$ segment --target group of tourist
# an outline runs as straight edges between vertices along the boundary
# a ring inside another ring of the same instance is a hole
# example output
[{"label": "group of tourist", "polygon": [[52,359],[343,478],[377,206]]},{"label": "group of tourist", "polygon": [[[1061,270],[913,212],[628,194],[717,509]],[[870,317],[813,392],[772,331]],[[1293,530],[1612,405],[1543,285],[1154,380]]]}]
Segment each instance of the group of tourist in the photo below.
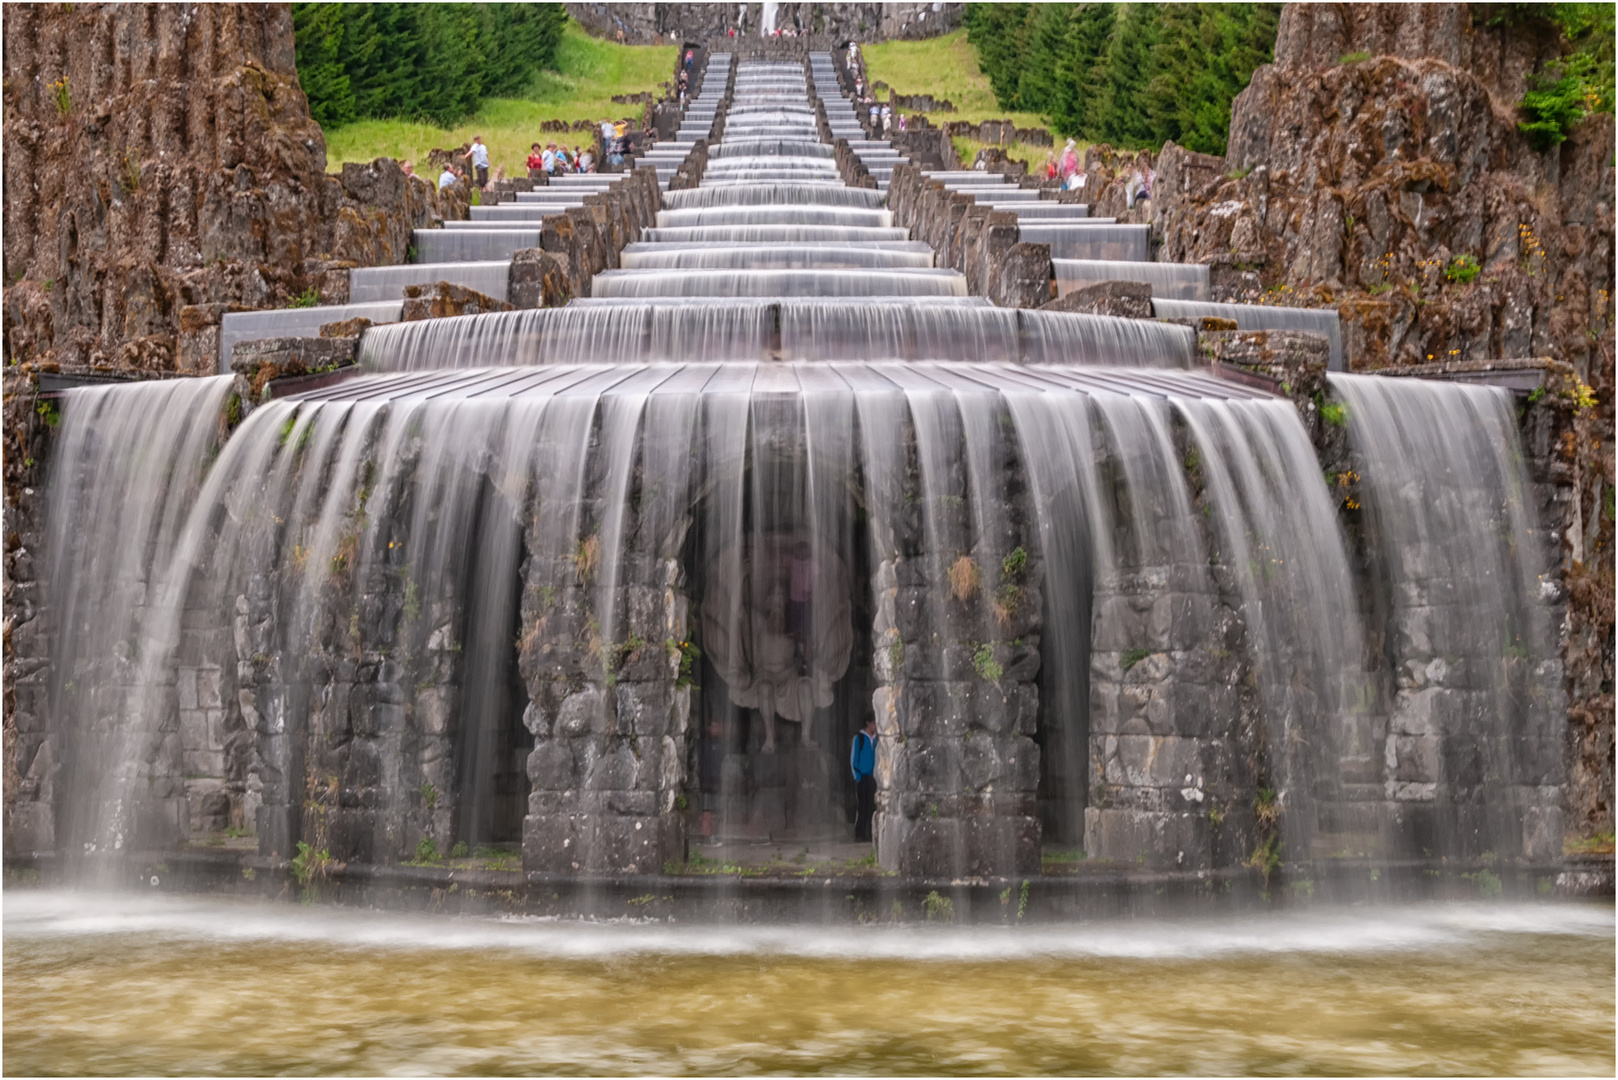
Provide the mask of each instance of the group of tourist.
[{"label": "group of tourist", "polygon": [[[1079,191],[1085,188],[1088,178],[1077,150],[1075,140],[1069,138],[1059,158],[1048,153],[1043,167],[1046,180],[1060,179],[1062,190]],[[1125,186],[1126,206],[1133,207],[1140,202],[1151,198],[1151,190],[1155,180],[1155,171],[1149,165],[1143,170],[1134,170]]]},{"label": "group of tourist", "polygon": [[567,145],[551,141],[542,148],[539,142],[531,143],[531,151],[526,160],[526,165],[531,179],[541,174],[548,176],[595,173],[597,169],[594,153],[590,148],[576,145],[570,150]]},{"label": "group of tourist", "polygon": [[885,135],[890,134],[895,130],[902,132],[906,130],[907,124],[904,114],[895,114],[890,105],[880,103],[868,96],[860,99],[860,108],[868,110],[871,131]]}]

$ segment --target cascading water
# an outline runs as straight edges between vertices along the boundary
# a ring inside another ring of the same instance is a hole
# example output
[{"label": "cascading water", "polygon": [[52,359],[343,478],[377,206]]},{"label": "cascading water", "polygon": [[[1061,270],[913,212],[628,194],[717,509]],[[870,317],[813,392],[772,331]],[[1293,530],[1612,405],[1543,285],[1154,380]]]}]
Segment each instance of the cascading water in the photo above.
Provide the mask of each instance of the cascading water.
[{"label": "cascading water", "polygon": [[[256,408],[230,433],[229,380],[71,392],[53,482],[50,594],[54,623],[57,844],[78,846],[168,842],[226,819],[284,858],[301,843],[344,860],[393,861],[453,845],[520,844],[526,869],[570,875],[657,873],[705,850],[723,861],[747,843],[835,844],[857,799],[845,755],[867,716],[879,725],[877,855],[883,867],[923,879],[1037,873],[1043,844],[1190,870],[1327,856],[1344,836],[1369,837],[1367,855],[1423,844],[1438,853],[1540,853],[1552,835],[1549,656],[1508,413],[1489,392],[1338,377],[1370,499],[1346,538],[1293,405],[1195,369],[1195,334],[1183,326],[989,306],[898,227],[878,191],[841,186],[799,64],[743,64],[701,187],[668,193],[657,224],[567,307],[372,327],[361,344],[362,375]],[[447,242],[489,252],[507,241],[491,228]],[[1376,554],[1370,601],[1347,544]],[[1094,224],[1093,241],[1138,243],[1139,231]],[[1397,628],[1385,663],[1369,646],[1389,618]]]}]

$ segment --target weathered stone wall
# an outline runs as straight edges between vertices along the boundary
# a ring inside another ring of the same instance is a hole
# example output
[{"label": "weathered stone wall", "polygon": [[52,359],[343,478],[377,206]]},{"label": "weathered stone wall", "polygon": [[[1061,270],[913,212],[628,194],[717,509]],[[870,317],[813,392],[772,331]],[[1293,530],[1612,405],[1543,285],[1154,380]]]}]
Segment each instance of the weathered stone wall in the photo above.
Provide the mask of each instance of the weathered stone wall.
[{"label": "weathered stone wall", "polygon": [[573,296],[589,296],[592,277],[604,269],[617,268],[623,247],[639,239],[642,230],[654,226],[662,201],[654,169],[636,169],[604,194],[584,196],[585,205],[543,218],[538,253],[518,252],[511,265],[511,284],[522,287],[511,298],[515,307],[557,306]]},{"label": "weathered stone wall", "polygon": [[45,650],[42,592],[45,466],[54,426],[49,421],[51,405],[39,400],[37,372],[7,365],[3,378],[3,453],[4,510],[0,523],[3,551],[0,555],[0,604],[3,608],[3,738],[0,754],[4,800],[5,836],[31,838],[33,847],[47,850],[55,843],[50,818],[36,808],[50,806],[54,798],[54,766],[48,747],[48,660]]},{"label": "weathered stone wall", "polygon": [[1040,307],[1051,298],[1052,281],[1049,245],[1019,242],[1016,214],[978,205],[971,196],[950,192],[941,182],[926,180],[917,165],[902,162],[894,169],[888,188],[888,204],[897,225],[911,229],[914,238],[927,242],[938,254],[937,265],[959,270],[966,275],[968,294],[989,297],[995,304],[1011,307]]},{"label": "weathered stone wall", "polygon": [[[1039,720],[1039,673],[1044,571],[1034,539],[1034,511],[1008,423],[996,423],[996,446],[981,448],[993,465],[985,471],[990,490],[968,490],[964,453],[950,453],[951,470],[923,487],[917,448],[912,442],[901,503],[906,512],[872,539],[878,556],[872,585],[877,611],[873,627],[873,669],[879,684],[872,698],[878,727],[876,839],[880,864],[902,874],[935,878],[996,877],[1036,872],[1040,864],[1038,794],[1041,750],[1034,740]],[[987,504],[975,517],[972,500]]]},{"label": "weathered stone wall", "polygon": [[410,180],[391,160],[347,166],[339,176],[327,175],[323,133],[311,119],[295,70],[290,8],[285,5],[102,4],[30,5],[5,9],[5,350],[8,361],[180,369],[178,337],[188,306],[208,315],[211,305],[274,306],[315,287],[330,261],[384,264],[404,261],[412,229],[465,213],[457,195],[442,195],[425,179]]},{"label": "weathered stone wall", "polygon": [[[621,536],[628,538],[621,553],[600,550],[603,455],[595,454],[578,505],[533,505],[527,524],[518,666],[530,699],[522,719],[535,741],[526,766],[531,789],[523,830],[523,863],[526,870],[567,874],[660,873],[666,862],[685,860],[685,833],[680,801],[685,784],[691,690],[680,681],[681,643],[690,639],[685,573],[677,557],[690,523],[690,507],[673,501],[686,493],[638,481],[627,502]],[[539,513],[553,519],[576,514],[584,541],[562,553],[547,552]],[[610,591],[603,583],[603,558],[619,560]],[[603,627],[600,612],[611,610],[610,630]]]}]

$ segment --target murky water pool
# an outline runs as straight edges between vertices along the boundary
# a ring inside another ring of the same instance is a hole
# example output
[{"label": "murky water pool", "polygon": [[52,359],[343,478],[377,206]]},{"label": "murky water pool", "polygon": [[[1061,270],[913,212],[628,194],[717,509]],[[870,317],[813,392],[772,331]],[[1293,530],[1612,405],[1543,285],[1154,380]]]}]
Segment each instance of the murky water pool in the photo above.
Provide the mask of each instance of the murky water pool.
[{"label": "murky water pool", "polygon": [[176,1074],[353,1073],[1265,1073],[1612,1074],[1614,1063],[1614,914],[1611,905],[1437,906],[1344,910],[1210,920],[1000,928],[731,928],[428,917],[205,899],[8,890],[4,895],[4,1068],[6,1073]]}]

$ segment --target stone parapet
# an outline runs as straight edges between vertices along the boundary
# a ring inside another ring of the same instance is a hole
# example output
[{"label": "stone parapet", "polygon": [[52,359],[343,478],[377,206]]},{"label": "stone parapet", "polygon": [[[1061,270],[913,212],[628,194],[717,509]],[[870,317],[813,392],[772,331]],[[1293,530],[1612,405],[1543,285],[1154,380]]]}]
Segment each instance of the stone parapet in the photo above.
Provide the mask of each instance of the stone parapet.
[{"label": "stone parapet", "polygon": [[1003,435],[985,449],[999,469],[978,479],[993,488],[973,491],[973,500],[987,500],[994,508],[978,516],[966,512],[965,475],[906,479],[905,505],[920,503],[934,509],[899,516],[878,527],[878,549],[889,552],[874,568],[873,669],[879,685],[872,696],[878,729],[876,841],[879,864],[903,875],[932,878],[1001,877],[1037,871],[1040,855],[1039,799],[1041,750],[1037,743],[1044,567],[1037,554],[1027,490],[1021,485],[1015,442]]},{"label": "stone parapet", "polygon": [[988,297],[997,305],[1011,307],[1039,307],[1050,300],[1053,279],[1048,245],[1019,242],[1016,214],[978,205],[970,196],[948,190],[942,183],[925,179],[917,165],[904,162],[895,167],[888,188],[888,203],[896,224],[911,229],[914,237],[931,245],[938,253],[938,265],[959,270],[966,276],[969,294]]},{"label": "stone parapet", "polygon": [[1152,317],[1151,286],[1143,282],[1121,281],[1105,281],[1073,290],[1040,306],[1045,310],[1145,319]]}]

